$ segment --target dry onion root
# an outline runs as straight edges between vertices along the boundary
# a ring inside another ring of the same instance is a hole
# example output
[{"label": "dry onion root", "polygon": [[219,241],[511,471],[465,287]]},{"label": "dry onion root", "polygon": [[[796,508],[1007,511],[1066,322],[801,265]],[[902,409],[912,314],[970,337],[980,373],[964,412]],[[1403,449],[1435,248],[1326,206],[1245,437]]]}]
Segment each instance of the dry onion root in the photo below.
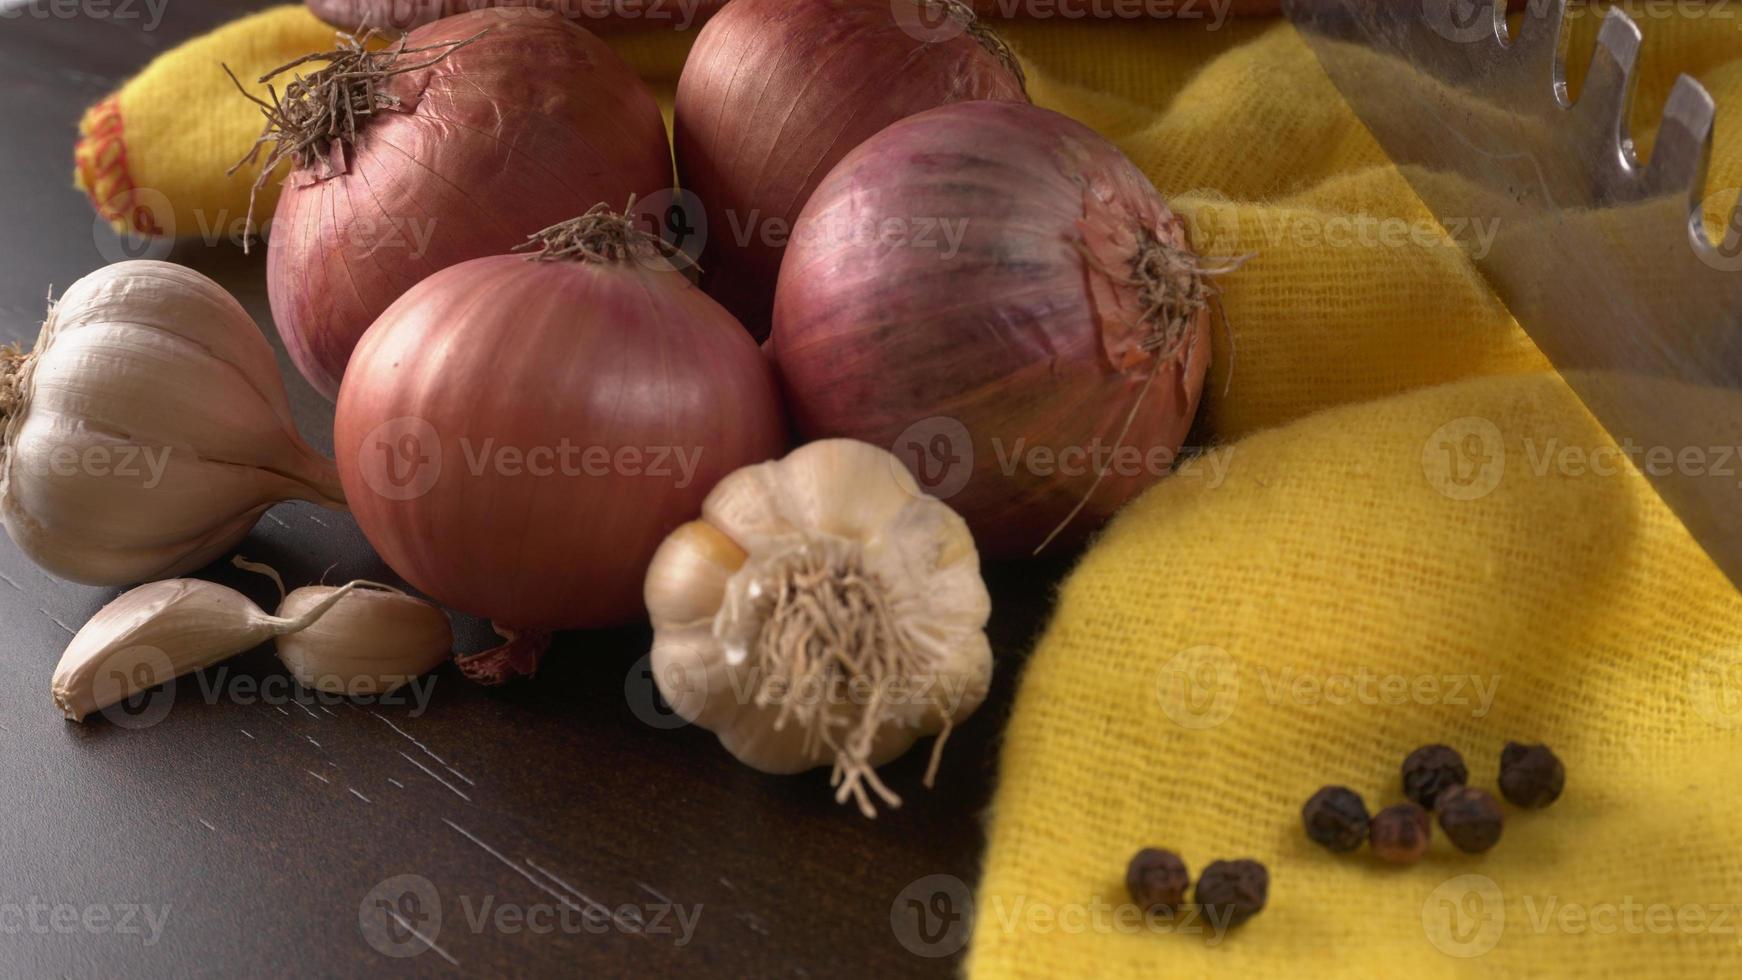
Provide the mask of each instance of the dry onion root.
[{"label": "dry onion root", "polygon": [[655,630],[651,667],[662,694],[681,716],[714,732],[732,755],[765,773],[796,773],[827,764],[838,802],[853,801],[868,818],[879,804],[898,807],[901,798],[879,779],[875,768],[901,755],[924,735],[938,735],[924,782],[931,786],[948,732],[977,709],[987,693],[993,662],[984,629],[991,609],[973,541],[963,521],[946,505],[923,494],[899,462],[882,449],[847,440],[828,440],[799,448],[784,459],[743,469],[719,483],[704,505],[702,518],[675,530],[657,553],[647,576],[646,599]]}]

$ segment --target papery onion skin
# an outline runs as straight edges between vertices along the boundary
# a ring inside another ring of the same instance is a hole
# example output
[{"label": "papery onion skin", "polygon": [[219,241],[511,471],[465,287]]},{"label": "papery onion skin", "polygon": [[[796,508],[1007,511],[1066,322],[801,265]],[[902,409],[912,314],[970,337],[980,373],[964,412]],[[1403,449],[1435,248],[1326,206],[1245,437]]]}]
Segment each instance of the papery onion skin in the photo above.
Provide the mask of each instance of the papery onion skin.
[{"label": "papery onion skin", "polygon": [[[1184,227],[1147,180],[1117,149],[1083,125],[1055,113],[1016,103],[979,102],[942,107],[896,124],[856,150],[829,175],[802,215],[781,274],[771,341],[796,427],[805,439],[844,436],[889,448],[969,522],[983,553],[1007,557],[1031,553],[1087,498],[1061,542],[1080,538],[1165,473],[1194,419],[1210,354],[1208,308],[1193,316],[1173,356],[1161,362],[1139,349],[1146,306],[1138,288],[1115,280],[1129,276],[1140,229],[1173,247],[1186,246]],[[886,220],[965,222],[956,245],[937,229],[928,248],[915,230],[895,248],[861,232]],[[1125,446],[1125,461],[1093,486],[1112,455],[1058,472],[1062,452],[1109,451]]]},{"label": "papery onion skin", "polygon": [[[635,260],[609,265],[498,256],[451,267],[409,291],[368,333],[359,346],[337,403],[336,444],[342,481],[357,493],[352,512],[373,546],[396,573],[443,604],[493,620],[498,628],[520,632],[611,626],[643,617],[642,582],[653,553],[668,532],[696,515],[713,484],[739,467],[778,456],[787,436],[771,366],[737,321],[675,270]],[[531,450],[565,445],[576,446],[571,465],[550,457],[543,476],[498,466],[502,449],[516,449],[532,464]],[[413,458],[439,460],[433,476],[408,476]],[[600,467],[587,462],[590,448],[601,447],[611,460]],[[637,465],[619,463],[629,449],[645,451]],[[651,454],[669,449],[660,474]],[[687,476],[678,450],[696,461]]]},{"label": "papery onion skin", "polygon": [[815,187],[848,152],[892,122],[938,105],[974,99],[1027,100],[1021,78],[970,33],[956,33],[933,43],[895,16],[893,2],[918,4],[918,0],[735,0],[699,34],[680,78],[675,103],[674,141],[681,183],[706,211],[707,238],[701,262],[705,287],[760,338],[766,336],[785,237]]},{"label": "papery onion skin", "polygon": [[318,19],[351,32],[372,27],[384,31],[403,31],[420,27],[446,17],[485,8],[523,8],[560,15],[602,35],[641,29],[661,29],[686,30],[711,16],[726,4],[724,0],[541,0],[308,0],[307,5]]},{"label": "papery onion skin", "polygon": [[[427,69],[392,77],[382,84],[403,104],[377,113],[361,127],[356,145],[343,153],[344,174],[322,178],[320,164],[290,173],[269,234],[268,285],[274,318],[294,363],[307,380],[330,399],[335,396],[351,352],[364,331],[406,290],[436,271],[470,259],[505,253],[539,230],[604,201],[620,207],[633,195],[647,196],[671,187],[673,171],[663,121],[653,94],[606,44],[580,28],[554,17],[518,18],[483,9],[437,22],[407,35],[407,47],[459,41],[488,32]],[[429,61],[433,53],[404,55],[406,62]]]}]

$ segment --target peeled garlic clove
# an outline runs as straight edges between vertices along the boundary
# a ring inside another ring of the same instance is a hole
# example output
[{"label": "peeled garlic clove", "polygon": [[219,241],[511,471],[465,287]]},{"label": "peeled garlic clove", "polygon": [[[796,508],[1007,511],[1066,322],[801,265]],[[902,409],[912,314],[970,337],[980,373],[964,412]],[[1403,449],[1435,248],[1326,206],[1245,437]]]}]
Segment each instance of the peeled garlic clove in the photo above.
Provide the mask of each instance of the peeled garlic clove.
[{"label": "peeled garlic clove", "polygon": [[297,434],[274,354],[258,326],[234,298],[202,274],[170,262],[134,261],[107,266],[74,284],[53,307],[32,352],[0,355],[0,520],[18,546],[47,571],[71,580],[96,585],[119,585],[179,575],[208,563],[234,547],[268,508],[281,500],[306,500],[341,511],[345,507],[335,467]]},{"label": "peeled garlic clove", "polygon": [[673,531],[657,552],[646,580],[645,597],[655,630],[651,667],[661,693],[681,716],[714,732],[732,755],[763,772],[790,773],[832,764],[838,800],[853,799],[867,816],[874,815],[873,795],[894,806],[900,799],[877,779],[875,768],[907,751],[919,737],[947,732],[979,707],[989,687],[993,662],[984,629],[991,610],[972,538],[964,521],[945,504],[922,493],[900,461],[882,449],[850,440],[827,440],[800,448],[782,460],[744,468],[722,480],[704,503],[702,519]]},{"label": "peeled garlic clove", "polygon": [[68,719],[81,722],[86,716],[179,676],[216,664],[250,649],[276,635],[299,630],[316,621],[351,590],[349,586],[288,618],[270,617],[243,594],[215,583],[186,579],[153,582],[127,592],[98,611],[76,635],[59,662],[52,679],[53,698]]},{"label": "peeled garlic clove", "polygon": [[[386,694],[451,658],[454,637],[447,614],[433,604],[396,591],[360,587],[350,592],[304,630],[279,636],[276,642],[279,657],[301,685],[330,693],[353,696]],[[329,599],[338,589],[321,585],[292,591],[279,607],[279,618],[299,618]]]}]

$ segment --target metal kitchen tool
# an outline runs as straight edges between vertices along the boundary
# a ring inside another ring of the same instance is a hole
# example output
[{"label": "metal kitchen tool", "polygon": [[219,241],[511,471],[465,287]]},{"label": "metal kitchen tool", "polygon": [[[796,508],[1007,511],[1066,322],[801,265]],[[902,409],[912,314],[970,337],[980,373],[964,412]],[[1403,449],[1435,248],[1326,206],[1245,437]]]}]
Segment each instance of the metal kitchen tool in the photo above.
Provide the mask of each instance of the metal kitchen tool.
[{"label": "metal kitchen tool", "polygon": [[[1636,447],[1635,461],[1733,584],[1742,580],[1742,345],[1742,220],[1733,217],[1722,242],[1709,241],[1701,216],[1702,199],[1718,194],[1728,208],[1738,188],[1705,188],[1714,114],[1712,97],[1690,76],[1677,79],[1647,163],[1642,164],[1625,123],[1642,35],[1630,17],[1608,10],[1576,104],[1568,99],[1564,61],[1587,55],[1562,49],[1566,0],[1529,0],[1514,33],[1494,0],[1287,0],[1287,11],[1342,94],[1448,231],[1476,221],[1498,230],[1489,250],[1461,242],[1510,310],[1622,448]],[[1626,529],[1592,527],[1593,543],[1612,544]],[[1505,466],[1541,466],[1540,460],[1506,460]]]}]

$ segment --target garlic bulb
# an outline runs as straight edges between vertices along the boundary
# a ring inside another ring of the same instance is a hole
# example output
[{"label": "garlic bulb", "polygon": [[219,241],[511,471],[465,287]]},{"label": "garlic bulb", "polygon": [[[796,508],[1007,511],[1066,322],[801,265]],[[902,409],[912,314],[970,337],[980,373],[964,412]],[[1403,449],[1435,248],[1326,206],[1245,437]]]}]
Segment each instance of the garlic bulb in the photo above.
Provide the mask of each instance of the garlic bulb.
[{"label": "garlic bulb", "polygon": [[974,543],[964,521],[945,504],[924,494],[900,461],[883,450],[849,439],[808,444],[779,461],[742,468],[719,483],[705,501],[702,518],[676,529],[658,549],[644,591],[655,632],[651,663],[660,692],[681,716],[716,733],[728,752],[766,773],[792,773],[830,763],[838,802],[853,799],[867,816],[875,816],[872,792],[892,807],[900,802],[873,770],[904,752],[922,735],[939,734],[927,780],[930,784],[945,735],[979,706],[987,692],[993,665],[985,628],[991,608]]},{"label": "garlic bulb", "polygon": [[215,664],[254,647],[273,636],[298,631],[315,622],[353,588],[349,586],[304,609],[293,619],[267,616],[247,596],[225,586],[199,580],[177,579],[150,583],[127,592],[99,610],[76,635],[59,662],[52,679],[53,698],[68,719],[78,721],[95,712],[177,677]]},{"label": "garlic bulb", "polygon": [[[395,590],[358,589],[350,592],[304,630],[279,635],[276,641],[278,656],[301,685],[330,693],[352,696],[386,694],[446,661],[452,655],[453,637],[449,618],[439,607]],[[292,591],[281,604],[277,615],[282,619],[299,619],[328,601],[338,588],[317,585]]]},{"label": "garlic bulb", "polygon": [[54,305],[31,354],[10,350],[0,358],[0,519],[18,546],[47,571],[71,580],[94,585],[120,585],[173,576],[201,567],[234,547],[272,504],[292,498],[344,510],[343,496],[334,465],[307,445],[295,430],[275,357],[260,329],[236,300],[209,278],[185,267],[152,260],[111,264],[79,280]]}]

